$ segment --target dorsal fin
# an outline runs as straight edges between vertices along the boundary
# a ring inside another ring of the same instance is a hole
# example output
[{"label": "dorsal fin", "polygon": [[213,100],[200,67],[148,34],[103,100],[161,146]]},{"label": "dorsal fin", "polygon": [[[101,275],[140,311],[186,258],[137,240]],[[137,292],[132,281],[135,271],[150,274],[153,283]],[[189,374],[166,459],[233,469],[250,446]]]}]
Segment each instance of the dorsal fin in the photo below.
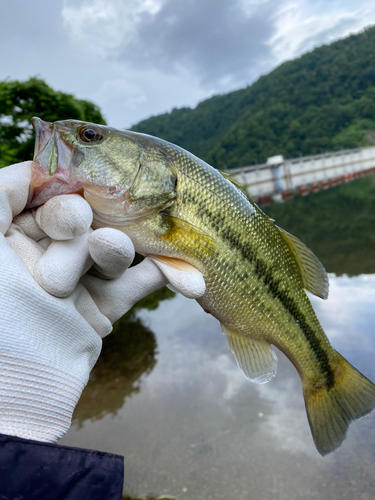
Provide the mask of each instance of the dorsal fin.
[{"label": "dorsal fin", "polygon": [[255,204],[254,200],[252,198],[247,191],[244,185],[243,185],[239,182],[233,178],[228,173],[221,171],[217,170],[222,176],[225,179],[234,185],[240,193],[246,197],[250,202],[250,203]]},{"label": "dorsal fin", "polygon": [[231,177],[230,174],[218,170],[219,173],[228,181],[233,184],[240,193],[243,196],[261,213],[271,221],[269,222],[274,222],[276,221],[263,212],[255,202],[251,196],[247,191],[246,187],[242,184],[236,180]]},{"label": "dorsal fin", "polygon": [[328,295],[329,283],[327,275],[324,267],[322,264],[309,248],[297,238],[276,226],[291,251],[298,265],[302,279],[304,288],[311,293],[323,299],[327,299]]},{"label": "dorsal fin", "polygon": [[277,357],[270,344],[266,341],[254,339],[250,337],[231,330],[221,324],[222,331],[226,336],[231,350],[240,369],[249,380],[255,383],[262,384],[267,382],[273,378],[277,371]]}]

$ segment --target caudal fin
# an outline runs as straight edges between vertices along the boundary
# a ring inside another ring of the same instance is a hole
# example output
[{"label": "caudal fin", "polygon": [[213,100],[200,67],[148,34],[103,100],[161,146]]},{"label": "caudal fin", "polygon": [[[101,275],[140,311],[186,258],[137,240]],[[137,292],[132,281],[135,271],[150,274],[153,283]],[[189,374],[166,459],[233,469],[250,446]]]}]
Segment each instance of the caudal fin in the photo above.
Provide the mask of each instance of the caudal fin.
[{"label": "caudal fin", "polygon": [[307,387],[304,390],[305,405],[313,438],[318,451],[323,456],[332,452],[341,445],[345,438],[349,424],[353,421],[370,413],[375,407],[375,385],[358,371],[338,353],[339,361],[337,366],[334,386],[329,389],[324,387],[311,389]]}]

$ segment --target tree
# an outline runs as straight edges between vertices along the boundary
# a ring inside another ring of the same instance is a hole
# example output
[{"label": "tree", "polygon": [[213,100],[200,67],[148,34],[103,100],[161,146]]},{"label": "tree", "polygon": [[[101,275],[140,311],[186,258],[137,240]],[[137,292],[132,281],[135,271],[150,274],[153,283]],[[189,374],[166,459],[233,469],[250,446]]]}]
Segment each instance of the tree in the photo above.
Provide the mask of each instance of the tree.
[{"label": "tree", "polygon": [[80,100],[69,94],[54,90],[41,79],[34,77],[26,81],[8,81],[0,82],[0,167],[21,161],[32,159],[34,146],[34,141],[32,127],[30,121],[33,116],[37,116],[46,121],[53,121],[65,119],[74,119],[102,124],[106,124],[98,106],[88,100]]}]

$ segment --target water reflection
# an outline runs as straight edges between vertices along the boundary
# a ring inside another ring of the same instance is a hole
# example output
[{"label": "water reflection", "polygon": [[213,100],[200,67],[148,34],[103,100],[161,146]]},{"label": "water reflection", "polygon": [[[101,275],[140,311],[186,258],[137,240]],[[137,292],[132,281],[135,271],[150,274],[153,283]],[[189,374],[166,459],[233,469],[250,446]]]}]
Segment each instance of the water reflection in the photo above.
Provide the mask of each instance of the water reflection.
[{"label": "water reflection", "polygon": [[99,419],[108,413],[115,414],[123,406],[125,399],[140,391],[142,377],[150,373],[157,361],[157,345],[154,333],[142,323],[141,319],[136,317],[136,311],[140,309],[153,310],[157,308],[160,301],[170,299],[176,295],[165,287],[140,301],[131,311],[114,324],[113,333],[104,339],[101,354],[90,375],[89,381],[80,399],[73,416],[73,423],[81,427],[84,421],[88,419],[94,420]]},{"label": "water reflection", "polygon": [[375,175],[371,174],[348,184],[344,184],[328,191],[324,191],[304,198],[298,197],[283,204],[275,204],[264,209],[274,220],[279,226],[298,237],[317,255],[328,271],[337,275],[345,273],[351,275],[368,274],[375,273]]},{"label": "water reflection", "polygon": [[[158,307],[151,301],[149,310],[139,309],[124,329],[126,339],[118,332],[108,344],[77,409],[74,426],[63,440],[63,444],[103,450],[125,455],[125,492],[150,495],[169,494],[187,500],[226,500],[230,499],[291,500],[323,498],[328,500],[349,499],[367,500],[373,497],[375,452],[375,414],[353,423],[343,445],[333,454],[323,458],[315,450],[305,412],[300,380],[292,364],[280,352],[278,374],[270,383],[259,386],[248,382],[239,370],[216,321],[212,316],[204,314],[196,302],[178,296],[169,301],[161,302]],[[331,259],[329,251],[325,255],[340,275],[330,274],[330,297],[326,302],[311,296],[312,303],[323,326],[334,347],[371,380],[375,381],[375,334],[375,274],[359,274],[371,269],[375,272],[375,245],[369,249],[367,245],[373,234],[364,233],[361,241],[351,241],[345,230],[340,232],[337,228],[333,231],[336,238],[332,250],[349,245],[351,259]],[[316,219],[309,245],[319,244],[319,224],[326,244],[328,240],[328,228],[334,225],[337,215],[324,206],[325,219]],[[342,220],[343,227],[355,224],[346,211],[342,211],[349,220]],[[292,232],[294,205],[290,205],[290,226],[284,226]],[[366,213],[362,217],[368,221],[374,216]]]},{"label": "water reflection", "polygon": [[[375,341],[372,322],[375,318],[375,275],[363,275],[354,277],[330,275],[330,298],[324,302],[310,294],[310,299],[325,331],[334,347],[342,354],[367,377],[375,382],[375,367],[373,361],[375,350]],[[290,409],[296,406],[296,402],[290,407],[290,398],[300,398],[300,384],[298,378],[290,373],[285,384],[279,377],[274,386],[270,384],[258,387],[262,396],[273,404],[274,408],[267,427],[279,441],[279,446],[288,451],[305,453],[315,456],[315,451],[311,444],[309,436],[301,430],[301,423],[304,419],[304,408],[300,405],[300,413]],[[371,430],[372,440],[368,441],[363,433],[364,442],[360,440],[356,423],[350,427],[349,434],[356,433],[358,438],[352,441],[352,445],[363,453],[364,447],[373,450],[375,445],[375,433]],[[359,426],[368,427],[368,421],[375,422],[374,417],[359,422]],[[283,369],[290,371],[294,371],[290,366]]]},{"label": "water reflection", "polygon": [[[322,459],[315,450],[306,417],[299,377],[290,362],[279,352],[279,373],[270,383],[260,386],[248,382],[239,371],[217,321],[203,312],[195,302],[177,296],[172,301],[162,302],[155,311],[138,311],[138,318],[155,334],[158,342],[158,361],[147,377],[143,378],[141,391],[126,401],[116,414],[106,415],[95,421],[86,421],[82,428],[74,427],[62,441],[66,444],[104,450],[125,455],[126,473],[126,491],[135,494],[169,494],[189,500],[198,498],[219,500],[256,498],[263,499],[313,499],[319,497],[326,499],[349,498],[372,499],[375,455],[375,416],[371,415],[353,424],[342,447],[332,455]],[[334,346],[370,379],[375,380],[375,342],[373,326],[375,322],[375,274],[354,277],[330,275],[330,297],[327,302],[312,298],[317,313]],[[106,399],[107,385],[96,397]]]},{"label": "water reflection", "polygon": [[82,395],[74,413],[73,422],[81,426],[86,419],[99,419],[108,413],[115,414],[123,405],[126,398],[139,392],[141,384],[141,377],[151,372],[156,363],[157,346],[154,333],[148,328],[143,325],[142,321],[132,315],[123,317],[115,326],[113,333],[104,340],[101,354],[98,361],[91,373],[89,382]]}]

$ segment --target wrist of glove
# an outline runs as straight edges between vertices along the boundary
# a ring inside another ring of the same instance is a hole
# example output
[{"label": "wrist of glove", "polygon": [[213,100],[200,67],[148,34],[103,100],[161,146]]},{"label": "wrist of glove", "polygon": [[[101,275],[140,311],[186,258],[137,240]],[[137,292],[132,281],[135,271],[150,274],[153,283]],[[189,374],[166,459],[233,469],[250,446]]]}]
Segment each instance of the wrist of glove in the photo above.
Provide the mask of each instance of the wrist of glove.
[{"label": "wrist of glove", "polygon": [[[79,195],[66,195],[55,197],[42,206],[29,212],[21,213],[27,202],[30,178],[30,162],[0,169],[0,432],[33,440],[53,442],[60,438],[69,428],[73,411],[101,350],[102,338],[110,333],[113,323],[131,308],[134,303],[167,283],[188,297],[197,298],[205,292],[204,280],[200,274],[178,271],[146,258],[139,266],[126,270],[134,258],[134,248],[128,237],[117,230],[105,228],[94,231],[90,228],[92,220],[92,210]],[[95,269],[95,273],[87,274],[88,269]]]}]

